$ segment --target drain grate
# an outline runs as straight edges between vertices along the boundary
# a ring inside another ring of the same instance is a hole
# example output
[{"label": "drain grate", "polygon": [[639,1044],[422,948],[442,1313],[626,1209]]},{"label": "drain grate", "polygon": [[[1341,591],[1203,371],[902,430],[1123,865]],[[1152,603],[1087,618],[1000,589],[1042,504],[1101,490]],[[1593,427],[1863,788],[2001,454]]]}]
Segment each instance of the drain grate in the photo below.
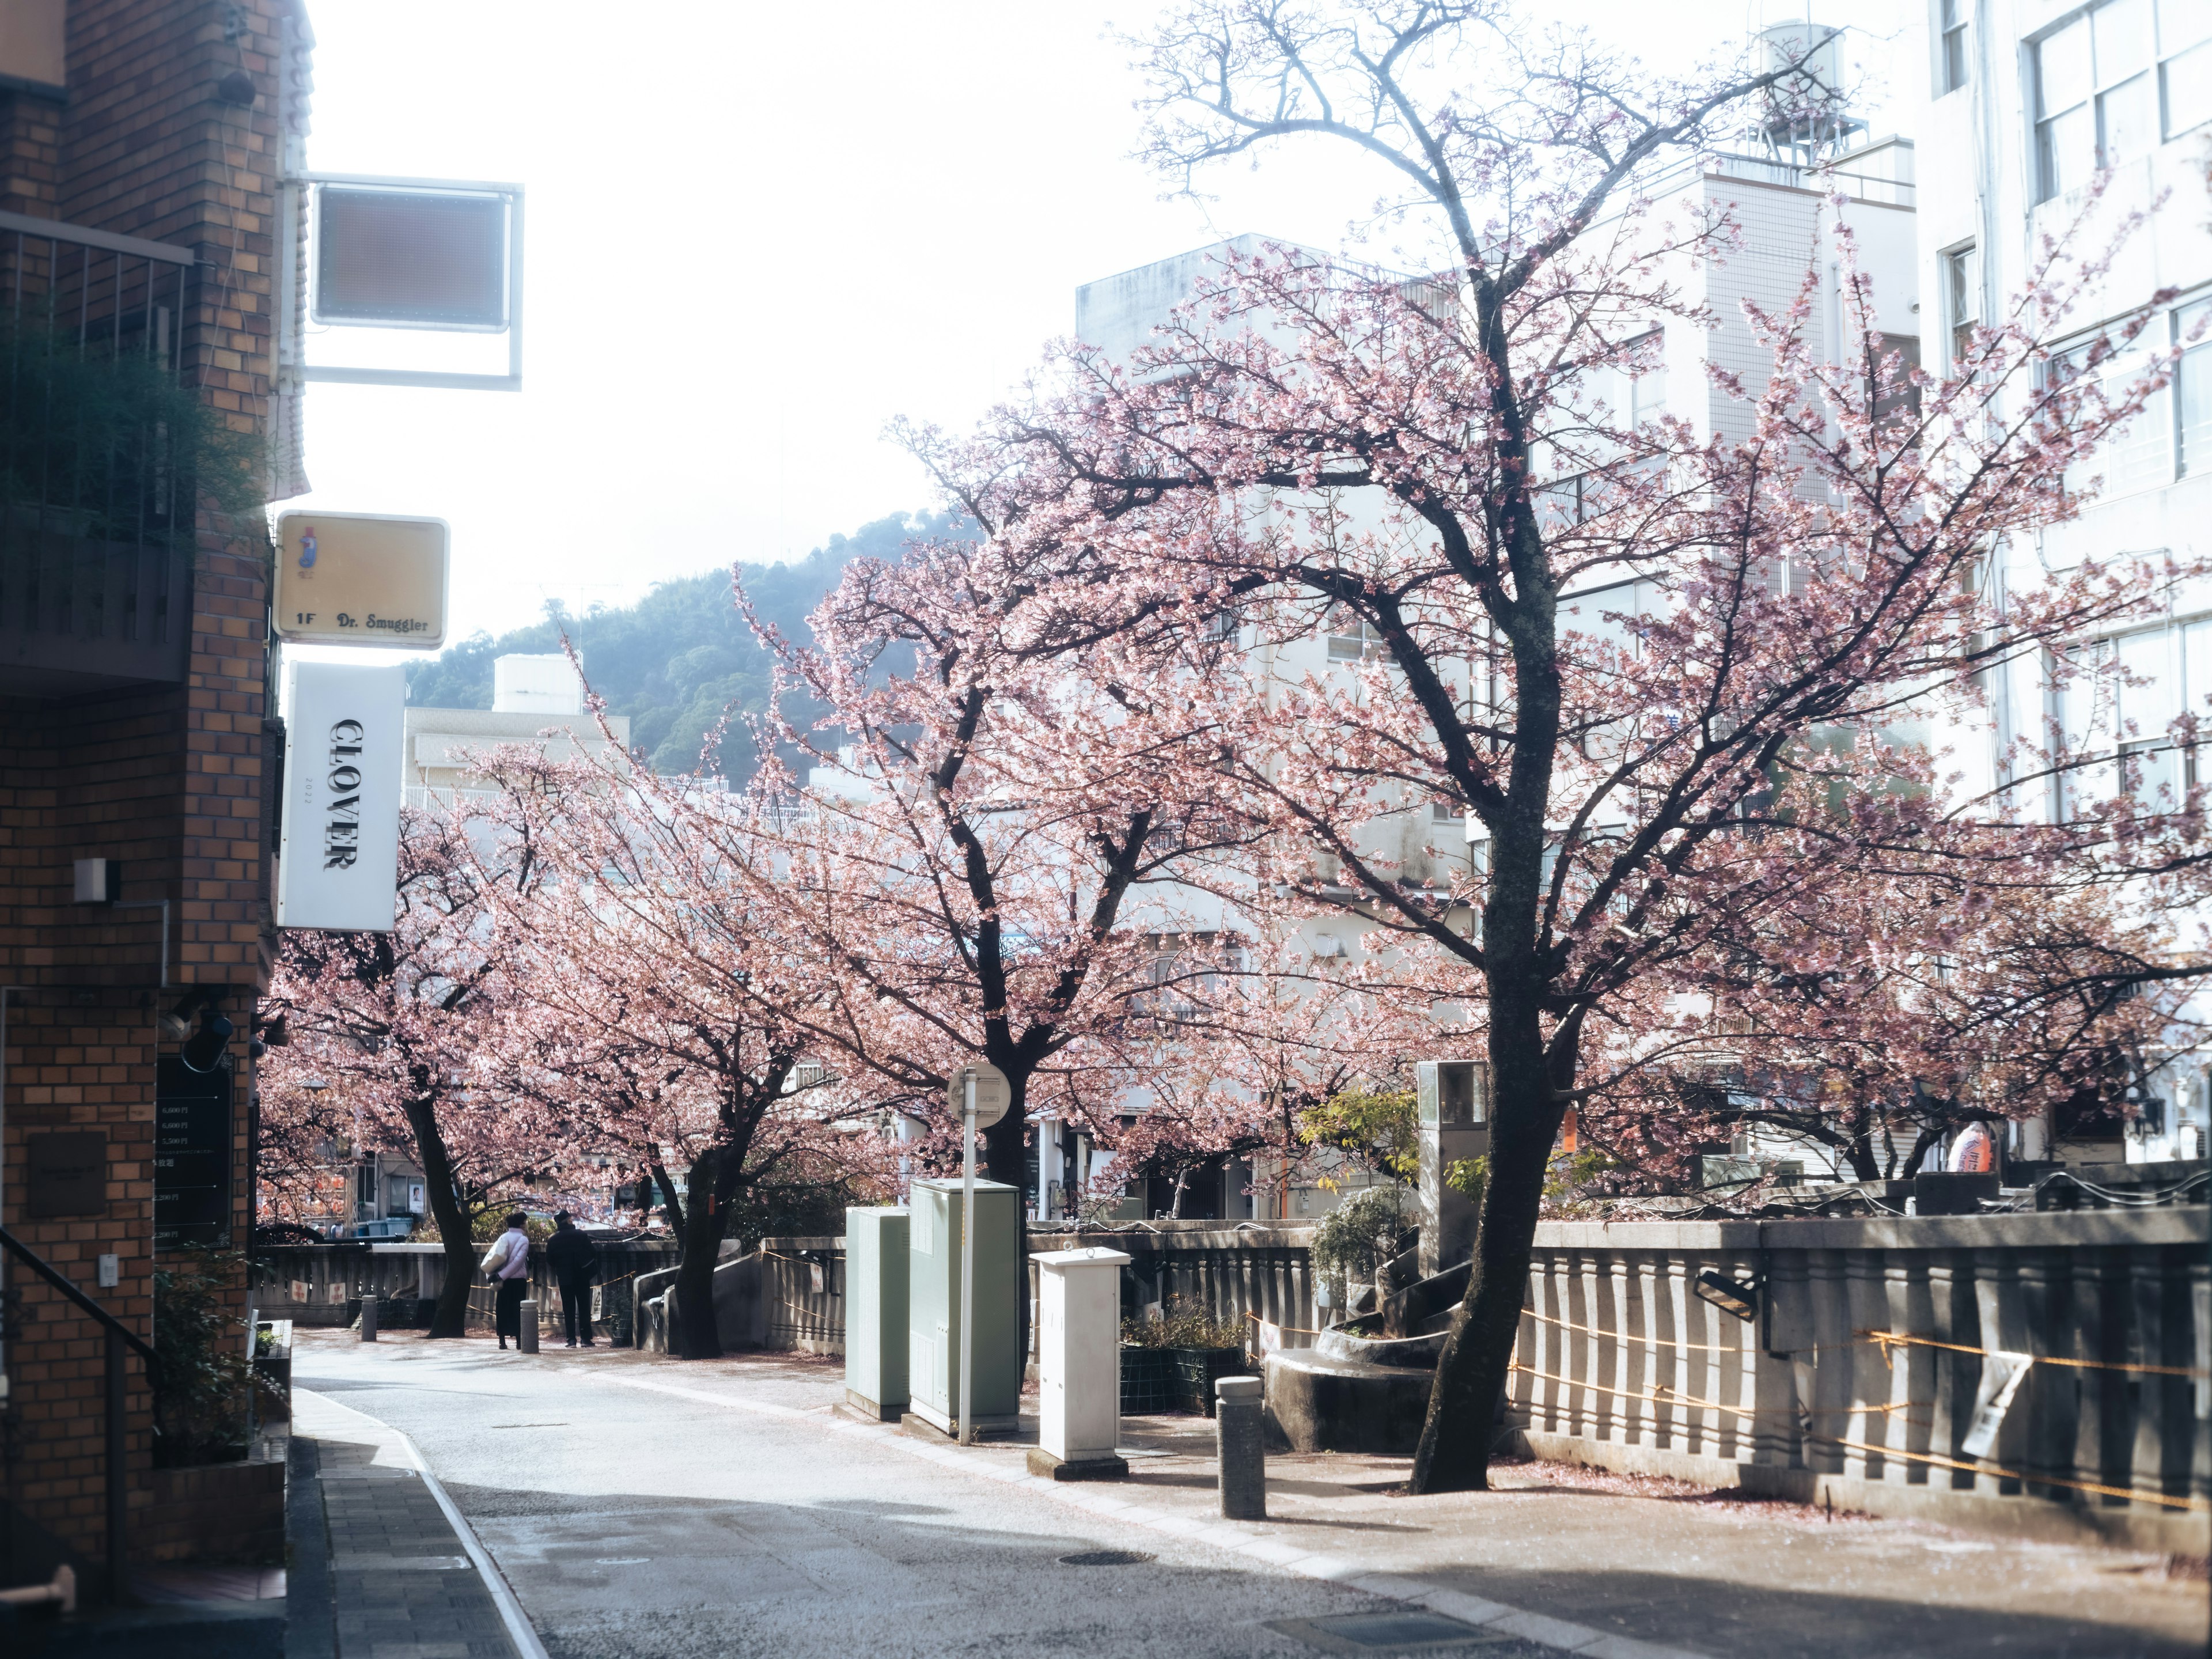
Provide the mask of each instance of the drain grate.
[{"label": "drain grate", "polygon": [[1156,1556],[1145,1552],[1115,1549],[1099,1549],[1066,1554],[1058,1559],[1060,1564],[1074,1566],[1111,1566],[1137,1565],[1154,1560]]},{"label": "drain grate", "polygon": [[1418,1608],[1273,1622],[1268,1627],[1325,1650],[1348,1654],[1435,1650],[1490,1645],[1505,1639],[1458,1620]]}]

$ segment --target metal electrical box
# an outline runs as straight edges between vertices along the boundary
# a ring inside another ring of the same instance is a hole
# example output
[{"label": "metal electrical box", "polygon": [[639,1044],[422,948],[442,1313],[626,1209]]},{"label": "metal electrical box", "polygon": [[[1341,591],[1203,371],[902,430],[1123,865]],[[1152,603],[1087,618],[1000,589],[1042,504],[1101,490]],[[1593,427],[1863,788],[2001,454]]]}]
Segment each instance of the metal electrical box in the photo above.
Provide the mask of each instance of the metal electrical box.
[{"label": "metal electrical box", "polygon": [[1490,1146],[1490,1066],[1484,1061],[1429,1061],[1416,1065],[1420,1215],[1419,1271],[1426,1278],[1471,1258],[1479,1217],[1474,1202],[1444,1178],[1453,1164],[1487,1155]]},{"label": "metal electrical box", "polygon": [[902,1207],[854,1207],[846,1212],[845,1376],[848,1403],[879,1420],[896,1420],[908,1407],[908,1211]]},{"label": "metal electrical box", "polygon": [[[908,1376],[909,1410],[945,1433],[956,1433],[959,1386],[962,1182],[957,1177],[915,1181],[910,1199]],[[1018,1340],[1018,1194],[1012,1186],[978,1180],[975,1183],[974,1378],[971,1407],[978,1432],[1017,1427],[1022,1372]]]}]

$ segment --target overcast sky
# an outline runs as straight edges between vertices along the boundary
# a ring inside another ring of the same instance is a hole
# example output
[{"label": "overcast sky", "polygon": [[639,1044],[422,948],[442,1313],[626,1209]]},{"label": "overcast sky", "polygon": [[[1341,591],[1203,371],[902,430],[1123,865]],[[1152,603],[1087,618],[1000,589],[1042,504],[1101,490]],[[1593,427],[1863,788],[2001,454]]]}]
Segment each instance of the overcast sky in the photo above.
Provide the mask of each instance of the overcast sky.
[{"label": "overcast sky", "polygon": [[[798,558],[833,532],[933,501],[918,471],[880,436],[901,414],[965,428],[1022,376],[1048,338],[1070,330],[1075,285],[1246,230],[1339,246],[1385,185],[1380,174],[1310,145],[1215,179],[1216,203],[1162,202],[1158,180],[1127,156],[1139,134],[1124,48],[1102,36],[1109,25],[1139,29],[1160,8],[1082,0],[860,0],[807,7],[696,0],[619,8],[568,0],[309,0],[317,44],[310,167],[328,170],[521,182],[527,189],[526,388],[520,394],[313,386],[307,401],[308,506],[443,516],[453,526],[453,639],[533,621],[550,598],[576,607],[629,601],[656,580],[740,560]],[[1763,22],[1806,15],[1776,0],[1559,0],[1554,9],[1666,68],[1727,49]],[[1865,29],[1854,58],[1892,58],[1904,0],[1858,0],[1815,15]],[[1881,131],[1887,88],[1866,94]]]}]

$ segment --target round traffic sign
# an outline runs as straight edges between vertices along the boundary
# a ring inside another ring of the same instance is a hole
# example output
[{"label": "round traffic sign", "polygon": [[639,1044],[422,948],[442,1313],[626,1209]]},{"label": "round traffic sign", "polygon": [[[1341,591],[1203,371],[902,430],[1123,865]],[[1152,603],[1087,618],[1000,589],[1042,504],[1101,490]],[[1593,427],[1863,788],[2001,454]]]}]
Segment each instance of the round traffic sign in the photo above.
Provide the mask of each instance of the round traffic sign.
[{"label": "round traffic sign", "polygon": [[955,1073],[949,1081],[947,1093],[948,1107],[957,1117],[966,1111],[966,1082],[972,1077],[975,1085],[975,1126],[980,1130],[993,1127],[1004,1116],[1011,1103],[1011,1083],[1003,1072],[987,1062],[975,1062]]}]

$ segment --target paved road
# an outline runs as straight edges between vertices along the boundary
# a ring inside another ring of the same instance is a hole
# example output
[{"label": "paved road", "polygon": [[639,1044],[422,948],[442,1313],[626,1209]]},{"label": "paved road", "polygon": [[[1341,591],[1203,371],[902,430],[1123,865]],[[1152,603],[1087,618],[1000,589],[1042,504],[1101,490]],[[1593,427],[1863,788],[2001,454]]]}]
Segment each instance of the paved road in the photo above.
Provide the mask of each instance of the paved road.
[{"label": "paved road", "polygon": [[[404,1431],[416,1443],[505,1572],[553,1659],[987,1655],[1313,1659],[1324,1650],[1270,1625],[1370,1611],[1404,1613],[1403,1605],[1280,1571],[1202,1543],[1087,1514],[1048,1495],[896,1451],[822,1422],[820,1366],[751,1363],[740,1381],[606,1352],[513,1359],[473,1344],[301,1345],[295,1364],[297,1384]],[[1558,1659],[1557,1649],[1497,1637],[1460,1650],[1488,1659]],[[1064,1556],[1129,1549],[1156,1558],[1133,1565],[1064,1565]]]}]

